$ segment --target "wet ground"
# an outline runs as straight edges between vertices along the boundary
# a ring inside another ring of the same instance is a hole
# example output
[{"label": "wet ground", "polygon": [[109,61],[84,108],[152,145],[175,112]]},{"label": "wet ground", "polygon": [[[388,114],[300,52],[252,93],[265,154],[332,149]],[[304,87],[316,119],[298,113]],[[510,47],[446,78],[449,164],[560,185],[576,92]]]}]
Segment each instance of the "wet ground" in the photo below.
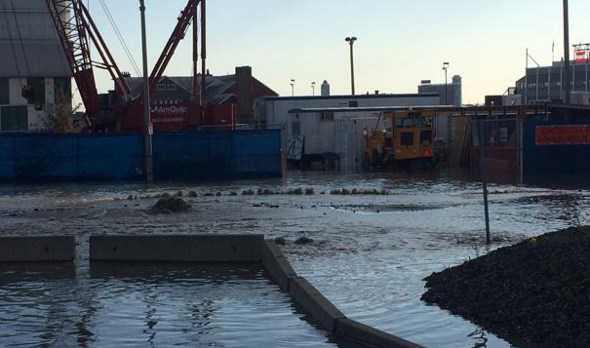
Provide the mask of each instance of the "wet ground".
[{"label": "wet ground", "polygon": [[[420,297],[424,291],[424,278],[430,274],[484,254],[490,249],[513,244],[526,238],[570,226],[587,224],[589,219],[590,190],[518,185],[490,185],[490,222],[493,245],[485,246],[484,215],[480,185],[455,174],[414,172],[403,174],[372,174],[292,173],[284,180],[273,180],[199,184],[161,183],[148,187],[142,184],[77,184],[38,186],[0,186],[0,214],[2,235],[45,234],[75,234],[78,238],[77,272],[83,272],[87,262],[88,238],[90,234],[113,233],[130,234],[147,233],[263,233],[268,238],[282,237],[287,241],[283,249],[296,271],[304,276],[349,317],[428,347],[509,347],[507,343],[473,324],[436,307],[421,302]],[[149,210],[163,193],[179,194],[193,206],[189,212],[177,214],[152,214]],[[327,340],[321,333],[311,335],[305,329],[300,335],[308,337],[311,347]],[[312,239],[313,243],[297,244],[296,240],[304,236]],[[234,346],[230,341],[221,346]]]}]

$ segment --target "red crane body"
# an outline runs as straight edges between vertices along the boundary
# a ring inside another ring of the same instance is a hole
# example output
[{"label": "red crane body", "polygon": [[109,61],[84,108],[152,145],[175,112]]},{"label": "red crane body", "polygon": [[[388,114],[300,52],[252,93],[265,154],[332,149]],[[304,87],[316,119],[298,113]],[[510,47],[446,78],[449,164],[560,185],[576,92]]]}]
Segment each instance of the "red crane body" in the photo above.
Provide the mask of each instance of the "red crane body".
[{"label": "red crane body", "polygon": [[[45,0],[62,46],[86,109],[87,118],[92,122],[94,130],[106,122],[116,123],[116,129],[124,131],[141,131],[144,127],[143,104],[143,91],[132,91],[124,76],[115,62],[89,12],[81,0]],[[168,107],[150,106],[155,131],[173,131],[193,129],[203,125],[218,124],[230,125],[233,118],[231,105],[211,107],[202,106],[205,87],[205,71],[203,71],[199,97],[193,96],[192,101]],[[149,77],[149,91],[152,95],[175,51],[197,13],[197,7],[201,3],[201,19],[203,23],[205,19],[204,8],[205,0],[188,0],[187,4],[181,12],[176,25]],[[107,70],[115,83],[120,102],[117,106],[107,108],[101,107],[93,71],[93,66]],[[101,57],[101,62],[92,61],[88,43],[90,39]],[[204,56],[205,52],[205,30],[203,26],[201,33],[203,68],[205,70]],[[194,86],[198,83],[195,73]],[[204,113],[208,109],[214,111]]]}]

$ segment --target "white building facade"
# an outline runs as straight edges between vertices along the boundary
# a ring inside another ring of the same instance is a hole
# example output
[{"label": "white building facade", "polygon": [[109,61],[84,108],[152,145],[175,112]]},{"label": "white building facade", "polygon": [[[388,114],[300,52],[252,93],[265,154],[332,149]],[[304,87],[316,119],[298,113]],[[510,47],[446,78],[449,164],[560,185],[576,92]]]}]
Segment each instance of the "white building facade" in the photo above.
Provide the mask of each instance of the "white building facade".
[{"label": "white building facade", "polygon": [[48,8],[44,0],[0,0],[0,131],[18,131],[43,130],[48,127],[50,118],[59,113],[71,113],[71,72],[57,36]]},{"label": "white building facade", "polygon": [[327,96],[275,97],[265,97],[257,99],[254,103],[254,119],[259,123],[274,127],[286,127],[289,119],[289,111],[294,109],[303,108],[334,108],[357,107],[361,108],[370,107],[390,107],[399,106],[403,107],[420,106],[431,106],[440,105],[439,94],[425,94],[384,94]]}]

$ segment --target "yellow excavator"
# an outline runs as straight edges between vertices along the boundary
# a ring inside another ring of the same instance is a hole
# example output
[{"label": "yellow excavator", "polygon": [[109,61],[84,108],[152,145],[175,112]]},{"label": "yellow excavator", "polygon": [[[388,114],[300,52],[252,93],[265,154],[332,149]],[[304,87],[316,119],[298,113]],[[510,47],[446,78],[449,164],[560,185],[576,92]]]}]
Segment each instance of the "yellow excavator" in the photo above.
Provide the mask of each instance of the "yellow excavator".
[{"label": "yellow excavator", "polygon": [[433,164],[435,156],[434,145],[435,128],[434,115],[433,111],[405,109],[407,110],[388,111],[381,114],[374,129],[370,130],[365,128],[363,132],[366,143],[363,158],[363,169],[381,167],[385,168],[395,166],[404,162],[420,161],[429,165]]}]

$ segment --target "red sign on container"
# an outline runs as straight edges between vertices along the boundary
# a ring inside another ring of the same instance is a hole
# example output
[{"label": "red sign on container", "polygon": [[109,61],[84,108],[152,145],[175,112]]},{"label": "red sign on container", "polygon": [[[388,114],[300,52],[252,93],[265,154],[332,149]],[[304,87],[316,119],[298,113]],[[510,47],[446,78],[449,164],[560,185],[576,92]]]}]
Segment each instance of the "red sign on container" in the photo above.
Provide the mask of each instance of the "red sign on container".
[{"label": "red sign on container", "polygon": [[590,125],[562,125],[558,126],[536,126],[536,145],[571,145],[590,144]]}]

